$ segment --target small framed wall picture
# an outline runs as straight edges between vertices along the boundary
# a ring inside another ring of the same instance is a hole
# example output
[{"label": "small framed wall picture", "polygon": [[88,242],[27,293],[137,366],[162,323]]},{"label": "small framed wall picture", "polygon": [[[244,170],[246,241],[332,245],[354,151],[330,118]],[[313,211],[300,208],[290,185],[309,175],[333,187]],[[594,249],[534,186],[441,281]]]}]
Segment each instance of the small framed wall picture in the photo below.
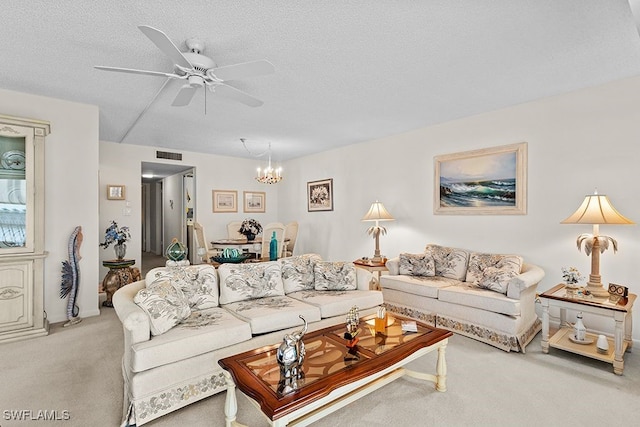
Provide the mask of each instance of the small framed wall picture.
[{"label": "small framed wall picture", "polygon": [[243,209],[245,213],[265,213],[266,207],[266,193],[262,192],[244,191],[243,193],[244,205]]},{"label": "small framed wall picture", "polygon": [[112,200],[125,200],[125,186],[123,185],[107,185],[107,199]]},{"label": "small framed wall picture", "polygon": [[234,213],[238,211],[237,202],[237,190],[212,190],[213,204],[213,213]]},{"label": "small framed wall picture", "polygon": [[308,210],[309,212],[318,211],[333,211],[333,179],[324,179],[324,180],[308,182],[307,185],[307,194]]}]

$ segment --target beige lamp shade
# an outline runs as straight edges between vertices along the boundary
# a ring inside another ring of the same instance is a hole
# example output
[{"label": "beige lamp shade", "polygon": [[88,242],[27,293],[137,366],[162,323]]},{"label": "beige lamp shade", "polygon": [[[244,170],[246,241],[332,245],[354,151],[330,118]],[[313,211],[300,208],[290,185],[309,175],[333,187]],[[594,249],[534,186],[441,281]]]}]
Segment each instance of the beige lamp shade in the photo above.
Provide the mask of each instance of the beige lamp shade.
[{"label": "beige lamp shade", "polygon": [[369,210],[362,219],[362,221],[389,221],[395,219],[391,215],[386,209],[382,203],[376,200],[371,206]]},{"label": "beige lamp shade", "polygon": [[587,195],[579,208],[570,216],[561,222],[563,224],[634,224],[634,222],[623,216],[614,208],[606,195],[600,195],[596,192],[592,195]]}]

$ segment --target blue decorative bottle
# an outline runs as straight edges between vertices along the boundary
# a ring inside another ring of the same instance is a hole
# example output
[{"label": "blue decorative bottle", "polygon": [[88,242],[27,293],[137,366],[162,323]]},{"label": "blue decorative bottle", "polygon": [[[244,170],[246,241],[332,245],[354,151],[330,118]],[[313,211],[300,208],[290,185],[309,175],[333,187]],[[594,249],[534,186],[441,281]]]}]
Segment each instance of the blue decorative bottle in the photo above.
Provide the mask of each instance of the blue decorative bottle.
[{"label": "blue decorative bottle", "polygon": [[269,247],[269,257],[270,261],[274,261],[277,260],[277,244],[276,233],[277,232],[273,231]]}]

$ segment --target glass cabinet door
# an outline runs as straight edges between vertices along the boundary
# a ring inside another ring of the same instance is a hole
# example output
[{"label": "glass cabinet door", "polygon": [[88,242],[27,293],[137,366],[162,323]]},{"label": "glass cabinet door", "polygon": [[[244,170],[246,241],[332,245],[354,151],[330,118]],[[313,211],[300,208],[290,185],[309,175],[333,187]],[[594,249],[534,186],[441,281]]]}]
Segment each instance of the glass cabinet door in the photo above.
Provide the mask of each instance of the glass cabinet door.
[{"label": "glass cabinet door", "polygon": [[33,205],[33,163],[29,160],[33,158],[33,129],[16,126],[0,126],[0,253],[20,253],[33,251]]}]

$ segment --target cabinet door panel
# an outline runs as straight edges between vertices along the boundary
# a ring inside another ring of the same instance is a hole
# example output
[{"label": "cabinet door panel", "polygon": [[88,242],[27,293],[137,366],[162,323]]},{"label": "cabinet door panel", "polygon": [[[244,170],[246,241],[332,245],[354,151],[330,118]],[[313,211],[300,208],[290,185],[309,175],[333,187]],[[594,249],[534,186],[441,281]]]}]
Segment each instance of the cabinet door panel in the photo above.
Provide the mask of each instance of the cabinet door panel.
[{"label": "cabinet door panel", "polygon": [[33,316],[31,315],[32,307],[32,282],[31,273],[33,270],[33,262],[25,261],[27,262],[5,263],[0,263],[0,332],[6,331],[20,327],[28,327],[32,326]]}]

